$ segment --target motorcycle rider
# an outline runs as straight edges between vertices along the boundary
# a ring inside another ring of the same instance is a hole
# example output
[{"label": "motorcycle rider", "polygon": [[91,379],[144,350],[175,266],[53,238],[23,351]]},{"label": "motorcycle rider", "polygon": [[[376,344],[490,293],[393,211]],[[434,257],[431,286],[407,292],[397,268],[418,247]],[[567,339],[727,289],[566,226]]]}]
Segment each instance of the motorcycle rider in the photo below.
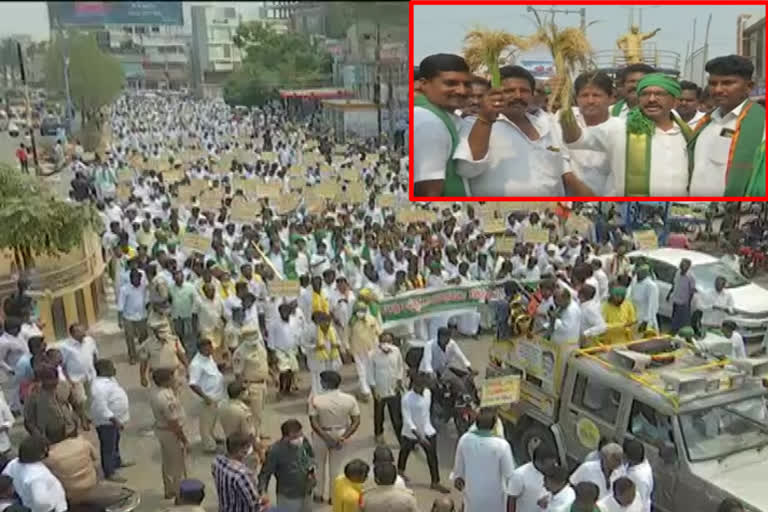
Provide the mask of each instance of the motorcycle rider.
[{"label": "motorcycle rider", "polygon": [[461,395],[468,393],[475,397],[474,383],[472,377],[478,373],[472,369],[470,362],[456,342],[452,337],[454,330],[450,327],[442,327],[438,329],[437,338],[427,343],[424,348],[424,352],[419,367],[419,371],[447,384],[454,393]]}]

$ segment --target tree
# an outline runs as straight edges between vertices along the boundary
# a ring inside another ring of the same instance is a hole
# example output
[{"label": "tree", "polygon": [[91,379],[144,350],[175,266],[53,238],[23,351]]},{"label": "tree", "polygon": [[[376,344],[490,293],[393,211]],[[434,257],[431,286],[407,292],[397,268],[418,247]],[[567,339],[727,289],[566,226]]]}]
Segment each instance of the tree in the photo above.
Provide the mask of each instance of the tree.
[{"label": "tree", "polygon": [[63,55],[69,55],[69,75],[70,91],[73,103],[81,111],[83,122],[93,119],[99,124],[97,114],[101,108],[112,103],[121,92],[124,80],[122,67],[116,58],[101,51],[94,35],[71,31],[63,37],[56,37],[49,46],[46,64],[46,74],[49,89],[53,91],[65,92],[64,68]]},{"label": "tree", "polygon": [[277,88],[294,88],[320,86],[328,83],[331,77],[332,61],[330,54],[324,49],[314,44],[305,35],[294,33],[279,34],[269,25],[258,22],[252,22],[239,26],[233,39],[234,43],[245,55],[241,68],[235,72],[225,86],[223,99],[232,105],[257,105],[276,97]]},{"label": "tree", "polygon": [[101,221],[92,206],[88,204],[73,203],[58,199],[43,181],[33,176],[21,173],[3,163],[0,167],[0,225],[4,226],[0,233],[0,249],[13,249],[18,268],[24,271],[35,266],[35,255],[44,254],[55,256],[67,252],[81,243],[84,231],[91,228],[98,230]]}]

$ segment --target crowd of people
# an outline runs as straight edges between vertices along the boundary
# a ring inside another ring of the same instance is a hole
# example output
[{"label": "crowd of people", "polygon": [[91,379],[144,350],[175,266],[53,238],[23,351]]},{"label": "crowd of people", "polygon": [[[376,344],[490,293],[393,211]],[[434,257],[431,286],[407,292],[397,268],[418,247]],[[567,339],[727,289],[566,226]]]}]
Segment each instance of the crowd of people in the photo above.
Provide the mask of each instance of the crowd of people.
[{"label": "crowd of people", "polygon": [[549,103],[547,91],[556,89],[561,77],[537,82],[529,71],[518,65],[507,65],[500,68],[501,86],[493,89],[488,79],[472,74],[463,57],[451,54],[437,54],[426,57],[414,72],[414,197],[462,196],[489,197],[506,196],[657,197],[684,196],[733,197],[765,196],[765,162],[764,158],[765,120],[764,101],[754,102],[749,97],[754,85],[753,61],[737,55],[719,56],[707,62],[708,84],[698,84],[667,75],[644,63],[630,64],[613,76],[601,71],[587,71],[574,78],[574,105],[569,113]]},{"label": "crowd of people", "polygon": [[[471,204],[424,204],[418,211],[427,218],[403,220],[407,167],[403,154],[381,147],[352,143],[337,150],[326,136],[271,105],[236,118],[227,106],[217,102],[125,96],[113,106],[110,116],[112,139],[105,154],[90,160],[78,155],[71,164],[88,193],[72,199],[92,201],[103,221],[102,246],[108,265],[129,364],[136,369],[151,408],[165,498],[176,501],[173,510],[201,512],[206,490],[201,481],[188,478],[190,422],[181,397],[185,394],[200,402],[196,414],[202,452],[209,457],[219,511],[267,510],[269,482],[275,477],[278,511],[294,512],[331,502],[334,512],[370,511],[407,512],[419,510],[406,470],[410,453],[421,448],[427,457],[431,490],[446,496],[445,476],[463,493],[465,512],[499,510],[511,499],[521,512],[649,510],[651,482],[641,446],[606,443],[595,462],[569,475],[542,446],[531,463],[517,466],[494,409],[481,408],[474,426],[458,442],[452,475],[440,475],[436,427],[431,420],[432,383],[444,376],[477,374],[455,339],[489,329],[504,338],[509,327],[509,302],[503,298],[481,305],[477,311],[438,314],[408,322],[400,333],[386,328],[380,303],[387,298],[479,282],[527,282],[532,289],[538,326],[557,344],[604,337],[609,343],[657,327],[658,297],[650,270],[626,259],[631,240],[619,241],[604,265],[597,256],[613,248],[567,232],[563,219],[569,203],[537,212],[494,213],[505,226],[499,231],[485,229],[492,222]],[[0,402],[0,446],[6,464],[0,494],[34,512],[73,512],[79,506],[103,506],[127,497],[120,469],[133,464],[121,452],[121,431],[132,421],[127,393],[116,377],[115,361],[101,357],[99,345],[80,324],[72,324],[66,341],[44,340],[23,278],[18,291],[4,302],[4,332],[0,340],[0,368],[7,406]],[[717,296],[701,295],[683,263],[675,279],[673,322],[680,330],[700,326],[699,317],[729,307],[728,291],[715,285]],[[273,387],[281,398],[302,395],[308,387],[307,416],[283,421],[276,443],[265,429],[266,406]],[[282,196],[335,183],[340,192],[314,209],[307,198],[283,212],[276,197],[261,198],[248,183],[279,184]],[[376,446],[370,462],[352,458],[350,446],[364,420],[359,403],[372,401]],[[427,341],[421,359],[412,366],[401,353],[401,336]],[[357,395],[340,390],[343,364],[355,365]],[[13,448],[7,435],[17,417],[21,417],[28,436]],[[396,458],[383,434],[386,410],[399,448]],[[496,240],[502,232],[518,238],[511,252],[496,250]],[[524,240],[531,227],[550,230],[550,243]],[[432,512],[451,512],[458,507],[447,497],[438,497]],[[356,202],[344,191],[361,181],[366,197]],[[251,207],[250,221],[234,212],[242,199]],[[98,435],[98,450],[81,434],[92,427]],[[193,180],[205,180],[205,188],[186,194]],[[205,153],[190,161],[182,157],[189,148]],[[618,472],[608,486],[600,468]],[[210,191],[220,192],[214,204],[203,199]],[[226,169],[216,165],[237,154]],[[205,243],[191,245],[189,234]],[[737,351],[738,332],[730,336]]]}]

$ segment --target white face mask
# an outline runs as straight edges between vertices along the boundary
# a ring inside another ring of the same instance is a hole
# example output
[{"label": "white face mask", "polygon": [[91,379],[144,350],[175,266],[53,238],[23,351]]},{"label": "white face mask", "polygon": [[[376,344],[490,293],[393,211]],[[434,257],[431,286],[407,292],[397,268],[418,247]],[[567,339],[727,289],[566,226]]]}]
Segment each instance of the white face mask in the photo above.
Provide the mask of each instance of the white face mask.
[{"label": "white face mask", "polygon": [[365,312],[363,311],[358,311],[354,314],[356,314],[357,318],[361,319],[365,317]]},{"label": "white face mask", "polygon": [[297,446],[302,446],[304,442],[304,438],[305,437],[301,436],[300,437],[293,439],[292,438],[289,442],[293,445],[299,447]]}]

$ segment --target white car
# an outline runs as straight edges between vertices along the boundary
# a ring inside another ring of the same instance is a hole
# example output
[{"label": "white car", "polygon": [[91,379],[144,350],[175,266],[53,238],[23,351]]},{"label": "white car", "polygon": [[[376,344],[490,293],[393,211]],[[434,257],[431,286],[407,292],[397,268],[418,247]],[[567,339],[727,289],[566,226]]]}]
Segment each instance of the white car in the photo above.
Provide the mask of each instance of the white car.
[{"label": "white car", "polygon": [[8,134],[12,137],[18,137],[20,133],[20,131],[19,127],[14,121],[10,121],[8,125]]},{"label": "white car", "polygon": [[[646,260],[655,276],[659,291],[659,314],[666,317],[671,317],[673,302],[665,300],[671,287],[673,279],[682,259],[686,258],[691,261],[691,272],[696,281],[697,291],[713,290],[715,278],[722,275],[726,280],[726,288],[733,298],[735,314],[729,317],[737,323],[740,332],[745,339],[762,337],[768,328],[768,290],[751,282],[737,271],[717,258],[703,252],[672,248],[660,248],[648,250],[640,250],[627,253],[634,265],[642,257]],[[605,266],[609,257],[602,260]]]}]

